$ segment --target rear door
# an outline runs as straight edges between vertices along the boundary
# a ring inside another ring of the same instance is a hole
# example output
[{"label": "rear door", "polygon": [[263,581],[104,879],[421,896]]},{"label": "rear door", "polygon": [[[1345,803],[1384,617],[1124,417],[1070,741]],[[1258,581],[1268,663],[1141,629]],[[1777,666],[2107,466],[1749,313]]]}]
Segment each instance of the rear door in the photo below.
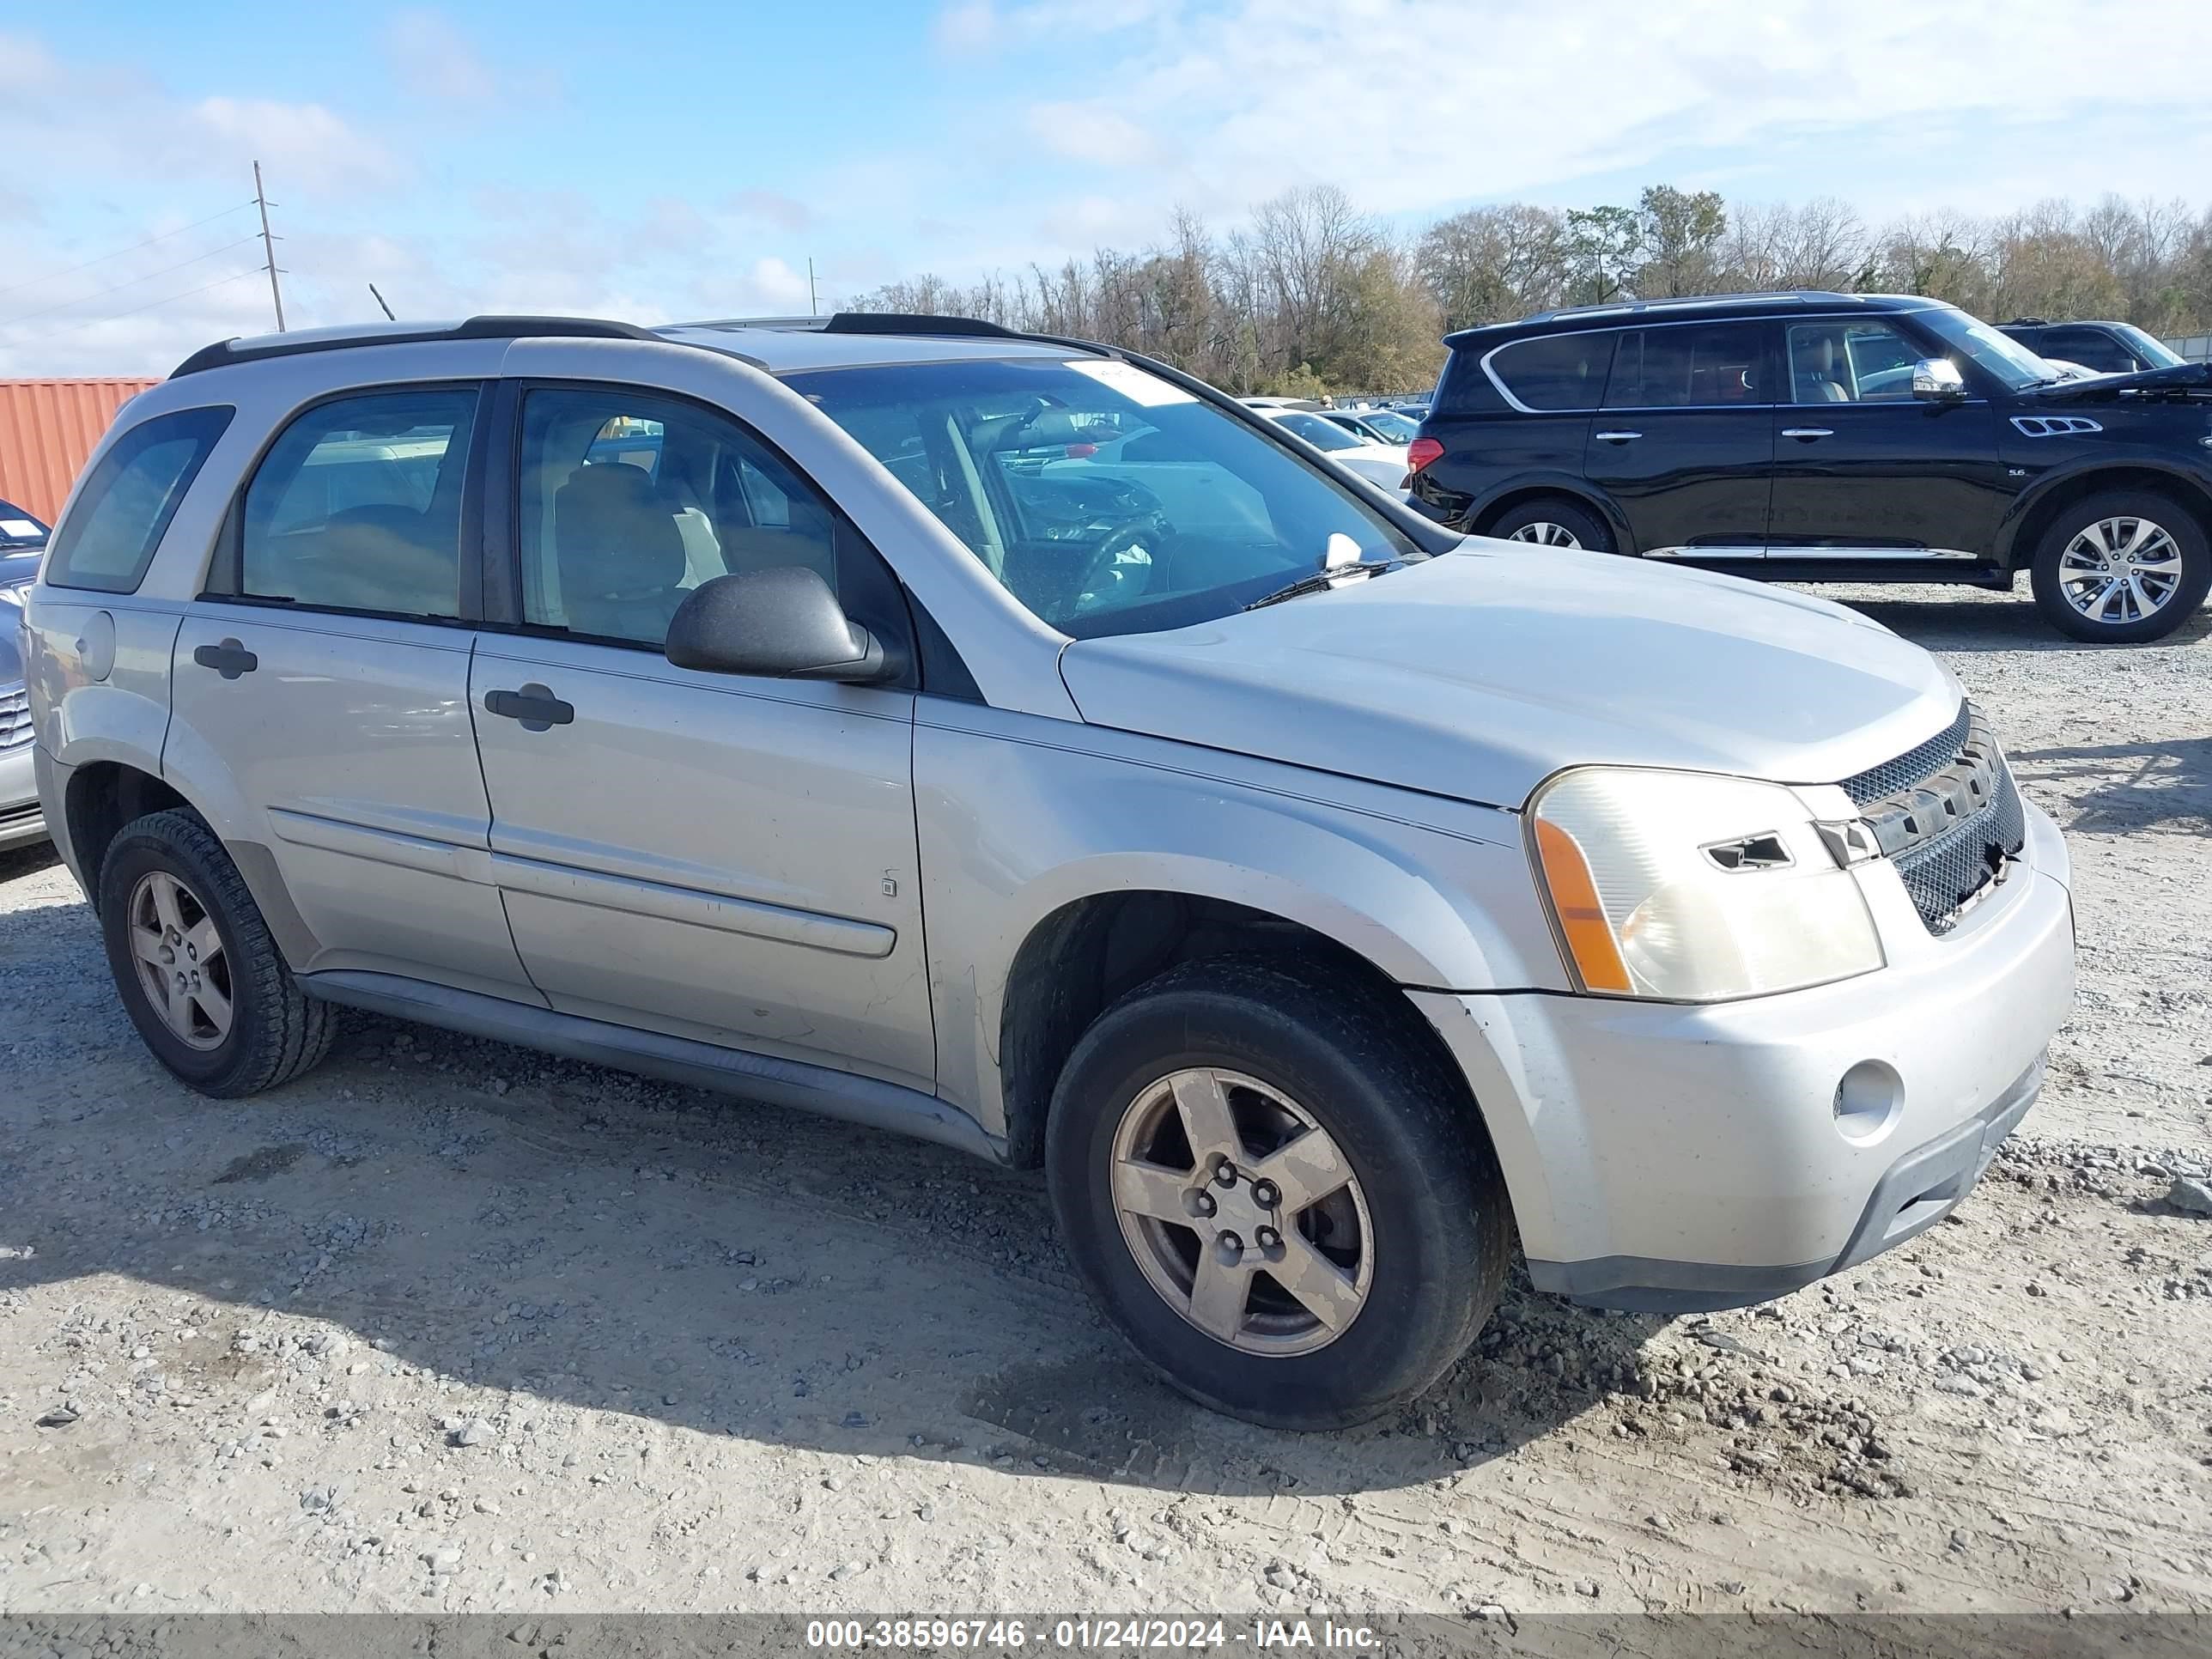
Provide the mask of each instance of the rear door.
[{"label": "rear door", "polygon": [[1984,396],[1942,403],[1917,401],[1911,393],[1912,365],[1923,357],[1944,355],[1938,345],[1917,339],[1893,317],[1863,316],[1781,323],[1786,371],[1785,402],[1774,410],[1775,457],[1769,559],[1872,558],[1903,562],[1978,558],[1984,555],[2014,494],[1998,454],[2000,422]]},{"label": "rear door", "polygon": [[1584,459],[1584,476],[1612,497],[1630,524],[1634,551],[1647,556],[1758,560],[1765,547],[1773,446],[1768,324],[1754,321],[1650,325],[1621,331],[1600,416],[1592,424]]},{"label": "rear door", "polygon": [[207,590],[188,608],[175,644],[167,764],[186,775],[230,777],[319,949],[306,968],[386,971],[534,1001],[489,873],[489,808],[466,699],[472,647],[481,562],[462,545],[480,539],[471,453],[482,428],[480,386],[467,384],[392,388],[325,400],[295,417],[260,461],[232,513]]}]

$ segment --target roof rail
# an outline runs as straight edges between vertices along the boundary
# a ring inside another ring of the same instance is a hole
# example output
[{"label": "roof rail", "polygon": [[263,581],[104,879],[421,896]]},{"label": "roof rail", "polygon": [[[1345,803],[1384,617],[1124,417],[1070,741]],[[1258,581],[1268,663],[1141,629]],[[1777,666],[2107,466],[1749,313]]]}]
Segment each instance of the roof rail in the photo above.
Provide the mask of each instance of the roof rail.
[{"label": "roof rail", "polygon": [[2019,316],[2001,325],[2006,327],[2027,326],[2049,326],[2048,319],[2039,316]]},{"label": "roof rail", "polygon": [[657,334],[632,324],[595,319],[483,314],[457,323],[413,328],[365,328],[360,331],[291,337],[283,335],[221,341],[193,353],[173,371],[171,378],[247,362],[364,346],[467,340],[542,337],[616,338],[665,343]]},{"label": "roof rail", "polygon": [[1609,313],[1641,315],[1669,310],[1783,303],[1831,305],[1863,303],[1864,295],[1819,290],[1784,290],[1777,291],[1619,300],[1598,304],[1552,308],[1520,319],[1523,322],[1545,322]]}]

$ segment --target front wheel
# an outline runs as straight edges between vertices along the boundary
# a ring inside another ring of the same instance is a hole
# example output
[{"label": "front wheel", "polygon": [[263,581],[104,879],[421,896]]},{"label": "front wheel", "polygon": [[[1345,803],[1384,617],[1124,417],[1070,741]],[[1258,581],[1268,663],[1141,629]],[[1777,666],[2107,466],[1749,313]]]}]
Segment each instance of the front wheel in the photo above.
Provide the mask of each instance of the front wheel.
[{"label": "front wheel", "polygon": [[2063,511],[2038,544],[2031,578],[2035,601],[2048,620],[2073,638],[2098,642],[2135,643],[2161,638],[2182,624],[2203,603],[2212,583],[2212,556],[2203,527],[2181,504],[2170,497],[2149,491],[2112,491],[2089,498]]},{"label": "front wheel", "polygon": [[1101,1016],[1076,1046],[1055,1091],[1046,1141],[1048,1181],[1063,1236],[1097,1300],[1142,1358],[1176,1387],[1212,1407],[1274,1428],[1330,1429],[1363,1421],[1421,1394],[1464,1352],[1493,1308],[1506,1275],[1510,1227],[1501,1176],[1458,1081],[1382,996],[1358,995],[1261,962],[1226,959],[1186,964],[1136,989]]}]

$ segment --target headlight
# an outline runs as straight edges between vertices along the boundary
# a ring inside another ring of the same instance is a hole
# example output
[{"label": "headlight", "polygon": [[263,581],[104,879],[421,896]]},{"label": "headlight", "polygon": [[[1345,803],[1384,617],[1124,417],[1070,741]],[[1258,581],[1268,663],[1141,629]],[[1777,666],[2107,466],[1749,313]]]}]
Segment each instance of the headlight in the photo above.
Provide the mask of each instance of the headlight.
[{"label": "headlight", "polygon": [[1584,992],[1692,1002],[1726,1000],[1821,984],[1880,969],[1885,963],[1879,939],[1854,877],[1838,865],[1795,793],[1784,787],[1706,774],[1595,767],[1565,771],[1540,788],[1528,810],[1531,854],[1569,965]]}]

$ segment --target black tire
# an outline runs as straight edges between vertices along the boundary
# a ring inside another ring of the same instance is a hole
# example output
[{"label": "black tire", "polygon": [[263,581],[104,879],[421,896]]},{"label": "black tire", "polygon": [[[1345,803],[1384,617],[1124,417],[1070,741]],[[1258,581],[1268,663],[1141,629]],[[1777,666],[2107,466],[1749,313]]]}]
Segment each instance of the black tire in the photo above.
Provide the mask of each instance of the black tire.
[{"label": "black tire", "polygon": [[[1522,502],[1493,520],[1481,534],[1498,539],[1515,539],[1516,533],[1540,526],[1554,526],[1573,536],[1573,545],[1589,551],[1616,552],[1617,541],[1608,524],[1585,506],[1565,496],[1546,496]],[[1552,542],[1532,544],[1560,546],[1565,544]]]},{"label": "black tire", "polygon": [[[192,812],[172,809],[140,817],[122,829],[105,856],[98,878],[99,912],[109,965],[125,1008],[148,1048],[169,1071],[198,1092],[220,1098],[250,1096],[283,1083],[318,1064],[328,1050],[338,1021],[335,1009],[303,994],[282,957],[242,878],[215,834]],[[210,1048],[193,1047],[170,1029],[142,979],[131,935],[130,907],[143,879],[159,872],[179,883],[213,924],[221,941],[231,1012],[228,1031]]]},{"label": "black tire", "polygon": [[[2212,553],[2203,523],[2178,499],[2153,490],[2118,489],[2091,496],[2065,509],[2046,531],[2035,551],[2032,566],[2032,587],[2035,602],[2051,624],[2075,639],[2100,643],[2138,643],[2162,638],[2195,615],[2212,588]],[[2109,520],[2146,520],[2166,532],[2179,552],[2182,569],[2179,583],[2160,605],[2148,614],[2117,622],[2101,622],[2077,609],[2069,599],[2062,578],[2061,561],[2077,536]]]},{"label": "black tire", "polygon": [[[1465,1352],[1492,1312],[1507,1276],[1512,1231],[1504,1187],[1488,1141],[1447,1060],[1385,996],[1331,984],[1255,959],[1223,958],[1184,964],[1130,992],[1100,1017],[1080,1038],[1055,1087],[1045,1144],[1048,1184],[1062,1235],[1096,1297],[1140,1357],[1172,1386],[1212,1408],[1276,1429],[1332,1430],[1366,1420],[1421,1395]],[[1293,1354],[1251,1353],[1203,1332],[1148,1280],[1121,1226],[1110,1188],[1115,1138],[1124,1113],[1168,1074],[1188,1067],[1223,1067],[1282,1091],[1334,1139],[1365,1198],[1373,1273],[1364,1303],[1327,1345]]]}]

